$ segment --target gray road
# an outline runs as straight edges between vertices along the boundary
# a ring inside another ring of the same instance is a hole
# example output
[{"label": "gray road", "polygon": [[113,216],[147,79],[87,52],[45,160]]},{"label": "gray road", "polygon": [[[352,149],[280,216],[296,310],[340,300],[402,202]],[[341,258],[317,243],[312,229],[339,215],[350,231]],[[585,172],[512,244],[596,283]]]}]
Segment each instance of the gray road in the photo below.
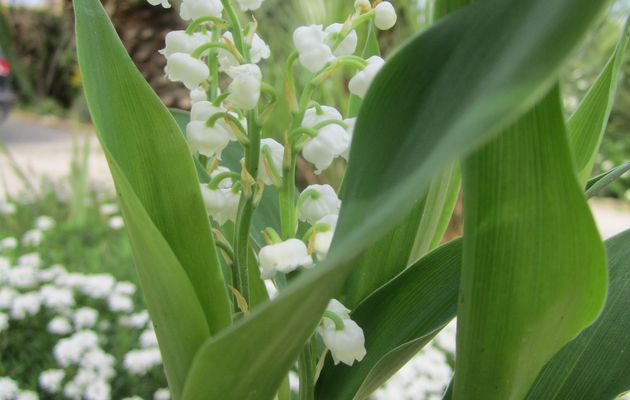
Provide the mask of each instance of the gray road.
[{"label": "gray road", "polygon": [[70,133],[66,127],[60,126],[52,126],[39,122],[32,118],[25,117],[20,115],[12,114],[7,121],[0,125],[0,141],[6,145],[30,143],[41,143],[55,141],[62,141],[67,139]]}]

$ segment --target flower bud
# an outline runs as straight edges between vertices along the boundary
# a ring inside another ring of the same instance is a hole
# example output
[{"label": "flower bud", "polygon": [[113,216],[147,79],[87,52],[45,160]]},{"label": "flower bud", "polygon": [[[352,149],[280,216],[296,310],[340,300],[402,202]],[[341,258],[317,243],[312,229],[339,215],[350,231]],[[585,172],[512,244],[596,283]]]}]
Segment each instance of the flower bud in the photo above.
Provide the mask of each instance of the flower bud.
[{"label": "flower bud", "polygon": [[374,10],[375,12],[375,17],[374,22],[376,27],[381,30],[388,30],[392,28],[395,24],[397,20],[397,15],[394,7],[389,1],[383,1],[377,5]]},{"label": "flower bud", "polygon": [[294,44],[299,54],[300,63],[307,69],[312,72],[316,72],[322,69],[326,64],[335,59],[329,46],[324,43],[326,35],[323,29],[322,25],[311,25],[299,27],[295,30],[293,36]]},{"label": "flower bud", "polygon": [[223,11],[223,6],[220,0],[183,0],[181,4],[180,11],[181,18],[185,20],[193,20],[205,16],[210,16],[220,18]]},{"label": "flower bud", "polygon": [[152,6],[156,6],[160,5],[164,8],[171,8],[171,3],[170,5],[169,0],[147,0]]},{"label": "flower bud", "polygon": [[349,82],[349,88],[350,92],[362,98],[364,98],[372,82],[377,74],[383,66],[385,62],[380,56],[372,56],[367,60],[368,64],[363,70],[358,72]]},{"label": "flower bud", "polygon": [[170,81],[180,81],[190,90],[191,90],[197,87],[209,77],[209,68],[204,62],[185,53],[175,53],[168,57],[166,69],[166,73]]},{"label": "flower bud", "polygon": [[328,230],[315,233],[314,240],[314,250],[317,255],[319,260],[325,258],[330,248],[334,234],[338,217],[335,213],[324,217],[318,221],[316,225],[325,224],[329,226]]},{"label": "flower bud", "polygon": [[234,107],[246,110],[250,110],[255,108],[260,98],[261,88],[262,73],[259,67],[254,64],[246,64],[235,67],[231,67],[226,71],[232,80],[228,89],[230,93],[227,100],[232,103]]},{"label": "flower bud", "polygon": [[307,187],[300,195],[299,202],[300,206],[299,213],[299,219],[313,224],[325,217],[332,214],[338,214],[341,204],[341,202],[333,188],[329,184],[321,185],[315,184]]},{"label": "flower bud", "polygon": [[264,184],[268,185],[272,184],[272,181],[265,166],[265,159],[262,153],[264,148],[269,148],[271,154],[271,158],[273,166],[278,173],[282,176],[283,163],[284,153],[284,146],[273,139],[269,138],[261,139],[261,154],[259,164],[259,177],[263,182]]},{"label": "flower bud", "polygon": [[297,239],[290,239],[283,242],[269,245],[262,248],[259,253],[259,260],[262,271],[261,277],[266,278],[270,278],[278,271],[284,273],[290,272],[300,267],[309,267],[312,263],[312,258],[308,253],[306,245],[301,241]]},{"label": "flower bud", "polygon": [[[250,48],[250,58],[252,63],[256,64],[260,62],[261,60],[269,58],[271,54],[270,48],[258,34],[254,34]],[[239,63],[232,53],[224,49],[220,49],[218,52],[219,70],[226,72],[229,68],[238,66]],[[220,40],[225,43],[230,42],[234,43],[232,32],[226,31]]]},{"label": "flower bud", "polygon": [[262,6],[263,0],[237,0],[240,8],[243,11],[251,10],[252,11],[256,10]]},{"label": "flower bud", "polygon": [[371,4],[369,0],[356,0],[354,4],[354,6],[355,10],[362,14],[367,12],[371,10]]},{"label": "flower bud", "polygon": [[214,190],[209,188],[205,183],[200,185],[202,197],[208,214],[220,225],[224,225],[228,220],[235,221],[237,213],[240,197],[240,193],[234,193],[231,188],[218,188]]},{"label": "flower bud", "polygon": [[[357,45],[358,41],[358,37],[356,31],[352,30],[341,42],[334,52],[333,54],[338,57],[343,56],[348,56],[353,54],[356,50]],[[335,23],[330,25],[325,29],[326,37],[325,41],[328,46],[332,48],[336,40],[337,36],[341,31],[344,25],[339,23]]]}]

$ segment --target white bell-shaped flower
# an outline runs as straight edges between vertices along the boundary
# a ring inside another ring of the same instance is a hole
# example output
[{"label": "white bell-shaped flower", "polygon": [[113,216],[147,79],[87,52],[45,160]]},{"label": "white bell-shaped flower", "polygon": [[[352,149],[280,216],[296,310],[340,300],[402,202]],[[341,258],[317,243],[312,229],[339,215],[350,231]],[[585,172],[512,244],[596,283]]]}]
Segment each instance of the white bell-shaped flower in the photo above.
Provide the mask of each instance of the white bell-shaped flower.
[{"label": "white bell-shaped flower", "polygon": [[167,58],[173,54],[178,53],[182,53],[191,54],[196,49],[207,42],[209,42],[211,39],[205,35],[198,33],[189,34],[185,31],[181,30],[172,31],[167,34],[165,38],[165,48],[160,50],[159,52],[167,57]]},{"label": "white bell-shaped flower", "polygon": [[147,0],[151,5],[156,6],[160,5],[164,8],[171,8],[171,4],[170,4],[169,0]]},{"label": "white bell-shaped flower", "polygon": [[348,160],[348,159],[352,138],[353,136],[356,123],[356,118],[347,118],[349,119],[344,119],[344,123],[345,122],[347,126],[346,130],[346,134],[343,139],[346,144],[347,142],[347,146],[346,150],[340,155],[346,160]]},{"label": "white bell-shaped flower", "polygon": [[[260,62],[261,60],[269,58],[271,54],[270,48],[258,34],[254,34],[250,48],[250,58],[252,63],[256,64]],[[220,49],[218,52],[219,69],[224,72],[228,71],[231,67],[235,67],[239,65],[239,63],[232,53],[224,49]],[[229,30],[222,35],[221,42],[229,42],[234,43],[233,35]]]},{"label": "white bell-shaped flower", "polygon": [[[334,159],[346,152],[349,144],[346,131],[342,126],[335,124],[330,124],[319,129],[316,136],[305,142],[302,152],[305,159],[316,166],[315,174],[319,174],[331,165]],[[312,128],[321,123],[330,120],[342,121],[342,116],[335,108],[327,106],[322,106],[320,111],[314,108],[308,109],[305,114],[302,124],[304,128]]]},{"label": "white bell-shaped flower", "polygon": [[190,96],[192,104],[197,103],[203,101],[207,101],[208,97],[206,92],[202,87],[198,87],[190,91]]},{"label": "white bell-shaped flower", "polygon": [[220,225],[224,225],[228,220],[235,222],[240,198],[240,193],[234,193],[231,188],[223,188],[211,189],[205,184],[201,184],[201,194],[209,216],[210,216]]},{"label": "white bell-shaped flower", "polygon": [[[225,172],[230,172],[230,170],[229,169],[225,167],[219,166],[210,173],[210,178],[214,178],[218,175]],[[224,179],[219,183],[218,188],[224,189],[228,189],[232,187],[233,183],[232,178],[227,178],[229,179]]]},{"label": "white bell-shaped flower", "polygon": [[367,61],[367,66],[356,74],[349,82],[349,88],[350,92],[362,98],[365,96],[372,82],[377,74],[383,66],[385,62],[380,56],[372,56]]},{"label": "white bell-shaped flower", "polygon": [[263,151],[266,147],[269,149],[273,166],[280,176],[282,176],[282,170],[284,154],[284,146],[273,139],[269,138],[261,139],[261,154],[259,164],[259,176],[265,185],[269,185],[273,183],[265,165],[265,160],[263,156]]},{"label": "white bell-shaped flower", "polygon": [[244,110],[250,110],[255,108],[260,98],[261,88],[262,73],[259,67],[255,64],[246,64],[228,68],[227,73],[232,80],[228,89],[230,93],[227,99],[235,107]]},{"label": "white bell-shaped flower", "polygon": [[223,6],[220,0],[183,0],[180,9],[180,15],[183,20],[192,20],[206,16],[210,16],[220,18],[223,11]]},{"label": "white bell-shaped flower", "polygon": [[216,155],[219,156],[229,143],[232,136],[230,132],[219,126],[217,126],[209,127],[205,121],[191,121],[187,124],[186,131],[186,137],[191,147],[200,154],[209,157]]},{"label": "white bell-shaped flower", "polygon": [[317,225],[323,224],[328,225],[328,229],[324,231],[319,231],[314,234],[313,243],[313,248],[315,252],[320,260],[326,257],[329,251],[333,238],[338,218],[338,215],[332,214],[324,217],[317,221]]},{"label": "white bell-shaped flower", "polygon": [[277,272],[288,273],[300,267],[309,267],[312,263],[312,258],[308,253],[307,247],[301,240],[295,239],[290,239],[279,243],[268,245],[262,248],[259,253],[259,261],[262,271],[261,276],[264,278],[271,278]]},{"label": "white bell-shaped flower", "polygon": [[[358,37],[356,31],[352,30],[341,42],[338,47],[334,51],[334,56],[348,56],[353,54],[356,50],[357,45],[358,41]],[[344,25],[339,23],[335,23],[328,26],[325,30],[326,36],[325,41],[328,46],[332,48],[336,40],[337,34],[340,33]]]},{"label": "white bell-shaped flower", "polygon": [[300,63],[307,69],[312,72],[316,72],[320,70],[329,62],[334,60],[335,58],[329,46],[324,43],[326,36],[322,25],[299,26],[294,32],[293,37],[294,44],[299,54]]},{"label": "white bell-shaped flower", "polygon": [[189,90],[191,90],[197,87],[209,77],[209,69],[206,63],[198,59],[194,58],[190,55],[185,53],[174,53],[168,57],[167,61],[166,72],[169,80],[182,82]]},{"label": "white bell-shaped flower", "polygon": [[332,214],[338,214],[341,204],[341,202],[333,188],[327,184],[321,185],[315,184],[307,187],[300,195],[298,202],[300,204],[299,213],[299,220],[313,224],[325,217]]},{"label": "white bell-shaped flower", "polygon": [[382,1],[374,8],[375,16],[374,23],[377,28],[381,30],[388,30],[392,28],[395,24],[397,20],[397,16],[396,11],[394,7],[390,2],[386,1]]},{"label": "white bell-shaped flower", "polygon": [[[350,319],[349,310],[336,300],[332,299],[329,303],[326,311],[334,314],[338,317],[338,321],[333,321],[330,317],[324,316],[317,330],[327,348],[329,349],[333,358],[335,365],[341,362],[349,366],[353,365],[355,361],[360,361],[366,356],[365,339],[363,331],[355,322]],[[344,326],[337,326],[340,322]]]},{"label": "white bell-shaped flower", "polygon": [[249,10],[252,11],[256,10],[260,8],[263,2],[263,0],[237,0],[240,8],[241,10],[245,11]]}]

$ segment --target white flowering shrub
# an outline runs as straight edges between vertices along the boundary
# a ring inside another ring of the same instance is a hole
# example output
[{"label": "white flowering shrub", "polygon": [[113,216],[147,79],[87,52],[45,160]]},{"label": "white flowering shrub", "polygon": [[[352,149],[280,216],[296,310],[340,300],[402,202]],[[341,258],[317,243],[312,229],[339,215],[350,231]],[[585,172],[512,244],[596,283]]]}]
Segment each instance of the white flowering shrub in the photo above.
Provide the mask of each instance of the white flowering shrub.
[{"label": "white flowering shrub", "polygon": [[[257,29],[265,23],[265,1],[183,0],[177,7],[186,29],[171,32],[165,40],[166,76],[190,90],[191,111],[167,110],[133,65],[98,0],[76,0],[75,7],[78,54],[87,102],[113,175],[148,310],[153,322],[170,392],[175,399],[290,399],[289,377],[297,375],[299,399],[362,399],[371,395],[457,316],[454,379],[443,397],[459,399],[532,399],[566,391],[564,398],[574,398],[573,372],[608,370],[607,383],[593,377],[589,399],[622,393],[629,382],[620,376],[630,359],[596,369],[602,351],[615,352],[612,348],[591,343],[627,343],[602,315],[619,313],[620,304],[606,301],[608,291],[624,294],[624,271],[620,255],[609,259],[585,199],[617,177],[615,172],[589,180],[611,103],[626,42],[626,30],[606,68],[569,121],[564,118],[557,72],[606,3],[602,0],[484,0],[435,0],[433,25],[384,58],[378,40],[399,20],[394,1],[347,1],[345,18],[328,24],[295,25],[286,34],[293,50],[286,59],[274,60],[274,45]],[[440,397],[451,370],[430,344],[423,354],[434,366],[426,370],[422,396]],[[465,236],[438,248],[462,186]],[[342,181],[298,188],[297,164],[306,165],[315,177],[334,167],[342,171]],[[154,360],[151,355],[133,353],[128,360],[138,368]],[[607,243],[609,253],[623,252],[624,235]],[[268,73],[269,61],[285,66],[283,77]],[[327,96],[325,86],[333,84],[342,96]],[[150,1],[153,5],[170,8],[170,1]]]}]

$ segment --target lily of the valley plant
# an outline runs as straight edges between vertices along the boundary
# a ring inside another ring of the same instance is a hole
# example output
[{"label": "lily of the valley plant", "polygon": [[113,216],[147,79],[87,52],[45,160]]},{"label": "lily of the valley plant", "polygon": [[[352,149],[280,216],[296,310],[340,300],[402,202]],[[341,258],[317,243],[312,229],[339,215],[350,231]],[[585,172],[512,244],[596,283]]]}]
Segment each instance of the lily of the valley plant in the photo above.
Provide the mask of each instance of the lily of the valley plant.
[{"label": "lily of the valley plant", "polygon": [[[274,59],[274,51],[257,30],[275,10],[261,0],[184,0],[177,6],[188,27],[165,36],[166,76],[189,89],[192,111],[167,110],[136,70],[97,0],[75,0],[78,51],[87,100],[113,175],[132,244],[142,289],[156,332],[171,393],[175,399],[290,399],[288,373],[298,373],[300,399],[360,399],[368,397],[457,315],[457,348],[454,379],[444,397],[459,399],[611,399],[630,388],[630,357],[627,312],[630,232],[602,243],[585,199],[620,174],[616,170],[588,181],[610,110],[626,42],[625,28],[615,52],[575,113],[565,121],[557,78],[559,69],[607,5],[604,0],[434,0],[434,24],[384,60],[379,51],[378,33],[396,28],[395,2],[347,0],[347,18],[328,25],[295,26],[290,34],[294,50],[287,59]],[[297,187],[296,168],[302,158],[316,175],[348,164],[341,183]],[[438,248],[463,185],[465,235]],[[344,102],[324,96],[325,86],[343,81]],[[270,62],[285,65],[283,78],[275,82],[266,71]],[[172,7],[168,0],[149,1],[156,6]]]}]

